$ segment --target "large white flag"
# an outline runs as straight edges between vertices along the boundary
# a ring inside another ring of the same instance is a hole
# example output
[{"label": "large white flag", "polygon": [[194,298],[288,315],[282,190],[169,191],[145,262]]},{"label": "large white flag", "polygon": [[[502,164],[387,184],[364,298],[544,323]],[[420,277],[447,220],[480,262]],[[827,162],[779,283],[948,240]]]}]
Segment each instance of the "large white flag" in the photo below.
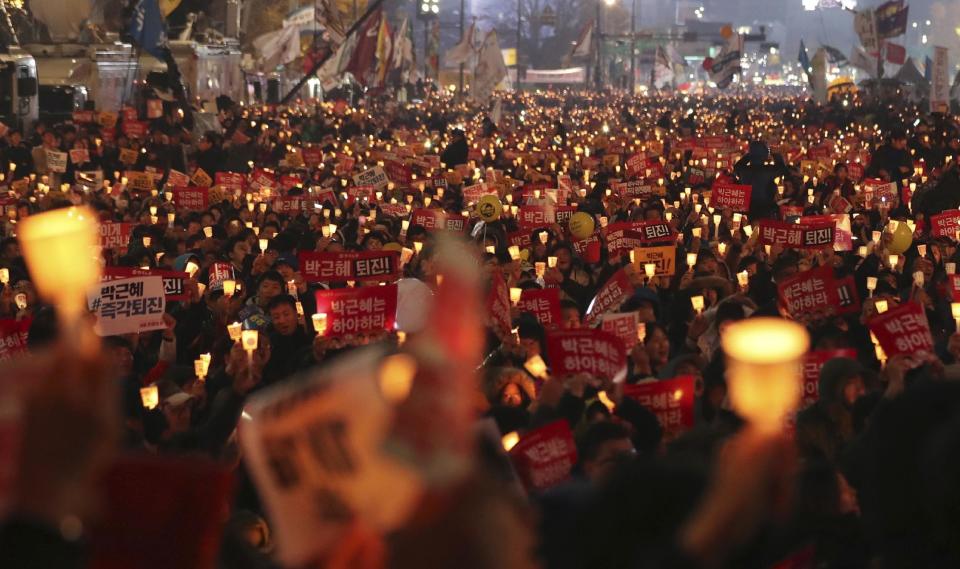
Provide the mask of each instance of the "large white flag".
[{"label": "large white flag", "polygon": [[594,28],[594,23],[592,20],[585,28],[581,34],[570,55],[572,57],[588,57],[591,52],[593,28]]},{"label": "large white flag", "polygon": [[299,28],[293,25],[283,27],[279,30],[262,35],[253,40],[253,46],[260,55],[260,59],[265,69],[292,62],[300,55],[300,41]]},{"label": "large white flag", "polygon": [[495,29],[491,30],[486,36],[479,52],[477,65],[474,71],[474,78],[471,90],[471,98],[482,103],[486,103],[497,85],[506,77],[508,73],[498,41]]},{"label": "large white flag", "polygon": [[812,72],[811,77],[814,98],[815,102],[822,105],[826,103],[827,97],[827,81],[826,77],[827,65],[827,51],[822,47],[817,50],[811,61]]},{"label": "large white flag", "polygon": [[408,18],[404,18],[399,28],[394,37],[393,46],[394,44],[392,66],[393,69],[402,69],[413,64],[414,60],[413,47],[410,35]]},{"label": "large white flag", "polygon": [[476,31],[475,23],[472,23],[466,31],[460,42],[444,54],[444,59],[447,64],[452,65],[459,65],[467,62],[474,53],[474,38]]},{"label": "large white flag", "polygon": [[715,59],[710,70],[710,80],[714,82],[719,88],[723,89],[731,84],[734,76],[740,74],[742,70],[741,65],[741,59],[743,51],[743,37],[739,34],[734,34],[729,38],[727,43]]},{"label": "large white flag", "polygon": [[880,49],[879,37],[876,27],[876,19],[875,12],[871,9],[867,8],[860,11],[856,12],[854,19],[854,29],[858,36],[865,50],[869,53],[878,53]]},{"label": "large white flag", "polygon": [[950,88],[949,75],[948,48],[940,46],[935,46],[934,51],[931,87],[929,100],[930,108],[930,112],[941,112],[945,113],[949,111]]},{"label": "large white flag", "polygon": [[878,58],[867,54],[864,50],[858,47],[854,47],[849,58],[850,65],[868,74],[871,78],[875,78],[877,74],[878,64]]}]

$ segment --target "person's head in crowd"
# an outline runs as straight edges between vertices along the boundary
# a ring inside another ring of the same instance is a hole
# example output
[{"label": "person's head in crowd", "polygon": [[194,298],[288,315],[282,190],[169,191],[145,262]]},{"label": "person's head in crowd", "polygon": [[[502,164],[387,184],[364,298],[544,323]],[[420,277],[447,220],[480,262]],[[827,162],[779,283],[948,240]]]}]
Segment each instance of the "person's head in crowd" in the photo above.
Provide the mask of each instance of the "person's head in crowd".
[{"label": "person's head in crowd", "polygon": [[666,330],[660,325],[653,323],[646,324],[646,332],[644,340],[644,345],[649,359],[650,365],[655,373],[661,368],[667,364],[670,359],[671,349],[669,336]]},{"label": "person's head in crowd", "polygon": [[246,258],[250,255],[251,251],[250,245],[244,237],[239,235],[228,239],[223,248],[224,255],[226,260],[233,264],[235,268],[243,268]]},{"label": "person's head in crowd", "polygon": [[300,327],[300,320],[296,308],[296,300],[291,296],[287,294],[280,294],[271,299],[267,304],[266,309],[269,316],[275,332],[281,336],[290,336],[296,333]]},{"label": "person's head in crowd", "polygon": [[560,304],[561,328],[570,330],[580,328],[582,324],[580,309],[576,303],[567,299],[562,299]]},{"label": "person's head in crowd", "polygon": [[134,346],[128,339],[122,336],[108,336],[103,339],[103,344],[105,348],[105,353],[109,359],[110,363],[109,369],[113,370],[117,378],[127,378],[132,375],[134,366]]},{"label": "person's head in crowd", "polygon": [[612,471],[619,461],[630,458],[635,452],[628,429],[621,424],[610,421],[598,421],[589,426],[578,443],[578,452],[583,473],[590,482],[597,484],[603,481]]},{"label": "person's head in crowd", "polygon": [[266,308],[271,300],[285,293],[286,289],[285,281],[279,272],[271,270],[262,274],[257,283],[256,296],[257,302],[262,308]]}]

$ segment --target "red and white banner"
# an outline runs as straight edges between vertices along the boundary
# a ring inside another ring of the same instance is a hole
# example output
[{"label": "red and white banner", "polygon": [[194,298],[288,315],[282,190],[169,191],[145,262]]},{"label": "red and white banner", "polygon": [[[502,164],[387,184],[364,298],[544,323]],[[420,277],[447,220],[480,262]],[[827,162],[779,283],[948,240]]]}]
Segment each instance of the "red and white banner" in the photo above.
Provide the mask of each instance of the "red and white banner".
[{"label": "red and white banner", "polygon": [[800,407],[802,409],[807,407],[819,400],[819,384],[820,372],[824,364],[831,359],[840,358],[856,359],[857,353],[855,349],[838,349],[834,350],[817,350],[808,352],[803,358],[802,379],[802,391]]},{"label": "red and white banner", "polygon": [[466,187],[463,190],[463,200],[465,204],[477,203],[480,199],[482,197],[486,195],[497,195],[497,189],[493,186],[488,186],[485,182]]},{"label": "red and white banner", "polygon": [[751,185],[743,185],[727,183],[718,183],[713,186],[710,202],[710,205],[715,208],[729,208],[736,212],[747,212],[750,208],[752,189]]},{"label": "red and white banner", "polygon": [[335,282],[372,280],[385,281],[392,281],[399,278],[399,253],[395,251],[362,251],[358,252],[300,252],[298,256],[300,273],[307,282]]},{"label": "red and white banner", "polygon": [[585,318],[585,325],[590,326],[596,325],[601,316],[610,310],[620,306],[634,292],[629,277],[624,269],[620,270],[608,279],[599,290],[589,305]]},{"label": "red and white banner", "polygon": [[578,240],[572,242],[573,248],[584,263],[591,264],[599,263],[601,258],[601,242],[598,234],[593,234],[586,238]]},{"label": "red and white banner", "polygon": [[33,319],[28,317],[20,320],[8,319],[0,319],[0,361],[7,360],[27,352],[27,342],[29,329]]},{"label": "red and white banner", "polygon": [[596,377],[601,377],[609,379],[624,378],[626,373],[626,350],[622,341],[616,336],[600,329],[582,328],[584,329],[558,331],[550,332],[547,337],[547,349],[552,375],[559,377],[584,373]]},{"label": "red and white banner", "polygon": [[638,341],[638,330],[639,320],[637,312],[629,312],[627,313],[618,313],[606,314],[601,317],[601,330],[609,333],[619,338],[628,352],[635,346]]},{"label": "red and white banner", "polygon": [[542,326],[549,328],[557,327],[561,324],[560,292],[558,288],[549,288],[545,289],[527,289],[522,291],[518,307],[521,312],[531,312]]},{"label": "red and white banner", "polygon": [[150,269],[143,269],[131,267],[123,267],[109,266],[104,268],[101,278],[101,282],[119,279],[144,276],[158,276],[162,278],[164,293],[167,302],[176,301],[189,301],[189,294],[186,289],[186,282],[189,278],[189,274],[184,272]]},{"label": "red and white banner", "polygon": [[417,209],[412,212],[410,222],[411,226],[417,225],[421,226],[430,231],[446,229],[451,231],[462,232],[466,231],[466,219],[462,215],[449,213],[438,209]]},{"label": "red and white banner", "polygon": [[397,303],[397,284],[382,286],[374,286],[316,291],[317,313],[327,313],[327,327],[324,336],[328,337],[393,330],[395,323]]},{"label": "red and white banner", "polygon": [[786,248],[820,249],[826,246],[833,246],[835,239],[835,223],[792,223],[763,219],[758,222],[759,230],[759,242],[764,245],[780,245]]},{"label": "red and white banner", "polygon": [[561,419],[525,434],[515,446],[510,450],[509,455],[518,475],[528,492],[542,492],[560,484],[568,479],[573,468],[577,461],[577,453],[572,433],[566,420]]},{"label": "red and white banner", "polygon": [[909,355],[919,351],[933,352],[934,345],[928,321],[923,307],[917,303],[909,302],[874,317],[868,323],[869,330],[873,332],[888,358],[897,355]]},{"label": "red and white banner", "polygon": [[245,186],[245,179],[243,174],[234,172],[216,172],[214,176],[216,185],[233,192],[238,190],[242,191]]},{"label": "red and white banner", "polygon": [[315,201],[311,198],[306,198],[302,196],[281,196],[274,199],[272,205],[272,209],[277,213],[282,214],[297,215],[303,212],[312,211]]},{"label": "red and white banner", "polygon": [[176,208],[191,211],[203,211],[207,209],[209,197],[209,188],[203,187],[175,187],[173,190],[173,201]]},{"label": "red and white banner", "polygon": [[821,266],[797,274],[779,283],[777,287],[779,302],[793,318],[798,318],[803,315],[827,315],[834,314],[839,304],[839,299],[832,267],[828,266]]},{"label": "red and white banner", "polygon": [[675,234],[668,224],[664,222],[621,222],[608,225],[606,229],[607,251],[612,255],[622,254],[641,246],[656,243],[661,243],[675,240]]},{"label": "red and white banner", "polygon": [[490,319],[489,325],[491,326],[501,339],[503,339],[510,335],[512,327],[511,306],[509,294],[509,290],[500,271],[494,271],[491,279],[489,291],[486,300],[486,308],[485,313]]},{"label": "red and white banner", "polygon": [[890,206],[892,201],[897,195],[897,186],[896,182],[885,182],[879,179],[870,178],[863,180],[863,191],[866,204],[871,207],[883,205]]},{"label": "red and white banner", "polygon": [[624,182],[615,182],[611,184],[611,190],[620,197],[627,199],[635,199],[646,200],[655,194],[654,186],[651,183],[644,180],[632,180]]},{"label": "red and white banner", "polygon": [[694,421],[694,403],[695,391],[694,378],[690,376],[682,376],[669,380],[654,381],[638,384],[624,386],[624,395],[635,400],[657,417],[664,431],[664,438],[668,440],[693,427]]},{"label": "red and white banner", "polygon": [[99,244],[102,250],[115,250],[121,253],[125,253],[129,245],[134,224],[132,223],[102,222],[99,226]]},{"label": "red and white banner", "polygon": [[853,247],[853,238],[850,218],[849,214],[838,213],[823,215],[805,216],[800,219],[802,224],[823,224],[834,223],[834,251],[851,251]]},{"label": "red and white banner", "polygon": [[233,267],[230,263],[220,262],[215,262],[210,266],[208,280],[208,287],[212,290],[223,290],[223,282],[226,280],[235,280],[235,275]]},{"label": "red and white banner", "polygon": [[541,206],[534,205],[530,206],[520,206],[517,216],[521,229],[530,230],[555,224],[565,224],[576,211],[576,206]]},{"label": "red and white banner", "polygon": [[953,209],[941,212],[930,217],[931,233],[934,237],[943,236],[953,239],[957,239],[957,231],[960,230],[960,210]]}]

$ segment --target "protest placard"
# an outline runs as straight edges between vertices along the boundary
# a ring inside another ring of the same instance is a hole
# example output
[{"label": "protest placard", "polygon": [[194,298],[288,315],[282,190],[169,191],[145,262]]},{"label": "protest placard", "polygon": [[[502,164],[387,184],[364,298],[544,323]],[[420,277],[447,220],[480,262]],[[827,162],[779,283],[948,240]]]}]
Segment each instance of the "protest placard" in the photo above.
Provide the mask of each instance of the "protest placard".
[{"label": "protest placard", "polygon": [[133,333],[139,333],[164,329],[166,325],[162,318],[166,306],[163,279],[159,276],[143,276],[106,281],[97,285],[95,290],[88,295],[89,308],[96,316],[96,331],[101,336],[109,336]]},{"label": "protest placard", "polygon": [[639,271],[643,271],[645,265],[651,263],[656,265],[655,276],[672,276],[676,274],[676,248],[673,244],[664,246],[648,247],[639,247],[634,250],[634,262]]},{"label": "protest placard", "polygon": [[908,302],[879,315],[875,316],[868,321],[868,328],[873,332],[888,358],[899,355],[911,355],[921,351],[932,353],[934,346],[930,328],[923,306],[913,302]]},{"label": "protest placard", "polygon": [[571,430],[566,420],[559,420],[537,429],[527,432],[510,451],[509,455],[519,477],[529,492],[542,492],[560,484],[568,479],[573,468],[577,461],[577,454]]},{"label": "protest placard", "polygon": [[620,306],[633,292],[629,276],[624,269],[620,269],[602,285],[589,305],[584,321],[586,325],[591,326],[597,323],[603,314]]},{"label": "protest placard", "polygon": [[391,284],[384,286],[372,286],[316,291],[317,312],[327,314],[327,328],[324,336],[329,337],[394,330],[397,304],[397,284]]},{"label": "protest placard", "polygon": [[309,282],[335,282],[371,280],[388,281],[396,280],[399,276],[399,253],[395,251],[386,251],[316,252],[300,251],[299,256],[299,269],[304,279]]},{"label": "protest placard", "polygon": [[616,336],[601,329],[584,328],[575,330],[552,331],[547,334],[547,351],[553,376],[561,377],[583,373],[595,377],[600,377],[617,381],[626,378],[626,350],[622,341]]},{"label": "protest placard", "polygon": [[624,386],[624,396],[634,399],[657,417],[664,431],[664,439],[670,440],[693,427],[694,419],[694,400],[695,392],[694,378],[690,376],[681,376],[673,379],[654,381]]},{"label": "protest placard", "polygon": [[549,288],[547,289],[527,289],[522,291],[518,308],[522,312],[529,312],[535,316],[540,324],[547,328],[559,327],[561,323],[560,292],[558,288]]}]

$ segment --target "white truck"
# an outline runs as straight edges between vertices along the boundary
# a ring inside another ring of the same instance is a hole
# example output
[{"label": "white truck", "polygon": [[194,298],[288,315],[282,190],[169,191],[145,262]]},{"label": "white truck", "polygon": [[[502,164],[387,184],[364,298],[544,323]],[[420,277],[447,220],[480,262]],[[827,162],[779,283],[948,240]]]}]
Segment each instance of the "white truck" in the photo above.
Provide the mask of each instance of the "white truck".
[{"label": "white truck", "polygon": [[0,120],[5,126],[28,130],[39,115],[37,72],[37,67],[34,58],[27,52],[16,46],[8,46],[5,51],[0,51]]}]

